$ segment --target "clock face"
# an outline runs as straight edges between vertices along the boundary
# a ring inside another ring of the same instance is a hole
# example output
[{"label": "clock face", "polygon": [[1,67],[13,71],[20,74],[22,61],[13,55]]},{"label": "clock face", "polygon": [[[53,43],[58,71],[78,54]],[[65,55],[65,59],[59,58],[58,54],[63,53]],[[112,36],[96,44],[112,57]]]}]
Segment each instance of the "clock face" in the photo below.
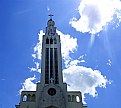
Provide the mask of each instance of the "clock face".
[{"label": "clock face", "polygon": [[52,96],[54,96],[56,94],[56,90],[53,88],[49,88],[48,90],[48,94]]}]

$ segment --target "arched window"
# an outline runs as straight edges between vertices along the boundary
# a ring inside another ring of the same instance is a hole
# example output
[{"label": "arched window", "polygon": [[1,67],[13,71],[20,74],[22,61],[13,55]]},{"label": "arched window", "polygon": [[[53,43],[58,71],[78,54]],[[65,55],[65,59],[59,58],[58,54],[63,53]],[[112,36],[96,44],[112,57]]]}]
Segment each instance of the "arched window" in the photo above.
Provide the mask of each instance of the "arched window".
[{"label": "arched window", "polygon": [[51,38],[50,40],[50,44],[53,44],[53,39]]},{"label": "arched window", "polygon": [[74,95],[72,95],[72,101],[75,102],[76,102],[76,96]]},{"label": "arched window", "polygon": [[27,101],[27,97],[28,96],[24,95],[22,101]]},{"label": "arched window", "polygon": [[33,93],[32,98],[32,99],[30,100],[35,101],[35,93],[34,95]]},{"label": "arched window", "polygon": [[71,97],[72,96],[68,95],[68,102],[71,102]]},{"label": "arched window", "polygon": [[80,100],[79,96],[76,96],[76,102],[80,102]]},{"label": "arched window", "polygon": [[47,38],[46,40],[46,44],[49,44],[49,39]]},{"label": "arched window", "polygon": [[31,95],[29,93],[27,96],[27,101],[31,101]]}]

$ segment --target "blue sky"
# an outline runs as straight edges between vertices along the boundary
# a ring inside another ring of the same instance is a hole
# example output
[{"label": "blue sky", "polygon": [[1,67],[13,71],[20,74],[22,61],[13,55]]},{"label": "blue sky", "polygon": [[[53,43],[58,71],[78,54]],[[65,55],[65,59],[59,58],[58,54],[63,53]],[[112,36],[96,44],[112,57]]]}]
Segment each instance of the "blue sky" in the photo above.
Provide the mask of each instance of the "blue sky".
[{"label": "blue sky", "polygon": [[[40,80],[40,73],[36,71],[40,71],[40,65],[38,68],[38,63],[42,62],[40,58],[41,49],[41,38],[47,24],[48,18],[49,20],[48,14],[52,13],[54,16],[53,18],[56,23],[56,26],[61,37],[62,46],[63,66],[64,79],[70,86],[67,88],[70,90],[78,90],[82,91],[85,96],[84,100],[87,104],[89,108],[121,108],[121,69],[121,49],[120,45],[121,39],[121,23],[120,25],[121,17],[121,0],[114,0],[114,2],[110,0],[102,0],[102,2],[98,0],[62,0],[60,1],[54,0],[0,0],[0,108],[13,108],[15,104],[19,104],[20,98],[19,91],[24,90],[35,90],[35,83]],[[72,80],[68,79],[71,77]]]}]

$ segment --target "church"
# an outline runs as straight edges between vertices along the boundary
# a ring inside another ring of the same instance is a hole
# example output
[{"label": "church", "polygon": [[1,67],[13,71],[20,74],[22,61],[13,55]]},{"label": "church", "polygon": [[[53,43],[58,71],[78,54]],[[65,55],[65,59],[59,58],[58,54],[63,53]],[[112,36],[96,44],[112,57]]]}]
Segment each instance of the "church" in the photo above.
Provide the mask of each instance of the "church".
[{"label": "church", "polygon": [[63,82],[62,65],[61,46],[60,37],[57,33],[56,30],[55,23],[52,18],[52,15],[49,15],[50,17],[49,21],[48,19],[45,35],[43,35],[42,48],[42,54],[41,73],[41,80],[36,86],[36,91],[22,91],[21,94],[20,103],[17,105],[14,106],[17,108],[87,108],[87,106],[84,106],[82,102],[82,96],[80,91],[67,91],[67,84]]}]

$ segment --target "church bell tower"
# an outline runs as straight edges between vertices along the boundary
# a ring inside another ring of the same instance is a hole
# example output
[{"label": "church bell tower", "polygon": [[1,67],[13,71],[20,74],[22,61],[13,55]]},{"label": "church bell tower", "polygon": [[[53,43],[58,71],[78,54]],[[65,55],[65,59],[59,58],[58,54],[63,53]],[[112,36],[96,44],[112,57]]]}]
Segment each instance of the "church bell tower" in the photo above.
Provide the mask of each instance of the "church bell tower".
[{"label": "church bell tower", "polygon": [[67,84],[65,83],[63,83],[62,66],[61,48],[60,37],[57,33],[56,30],[55,23],[52,18],[53,15],[49,15],[50,17],[50,18],[47,23],[46,32],[44,36],[43,34],[42,49],[42,53],[41,72],[41,79],[40,83],[37,83],[36,91],[22,91],[21,96],[20,103],[19,105],[15,105],[16,107],[17,108],[88,108],[85,106],[83,106],[82,100],[82,96],[80,91],[67,91]]},{"label": "church bell tower", "polygon": [[56,32],[55,22],[52,19],[52,15],[50,15],[50,18],[48,22],[47,23],[46,32],[44,36],[43,35],[42,51],[42,67],[41,82],[43,85],[52,83],[62,86],[63,81],[62,72],[62,64],[61,59],[62,61],[61,54],[61,48],[60,37]]}]

